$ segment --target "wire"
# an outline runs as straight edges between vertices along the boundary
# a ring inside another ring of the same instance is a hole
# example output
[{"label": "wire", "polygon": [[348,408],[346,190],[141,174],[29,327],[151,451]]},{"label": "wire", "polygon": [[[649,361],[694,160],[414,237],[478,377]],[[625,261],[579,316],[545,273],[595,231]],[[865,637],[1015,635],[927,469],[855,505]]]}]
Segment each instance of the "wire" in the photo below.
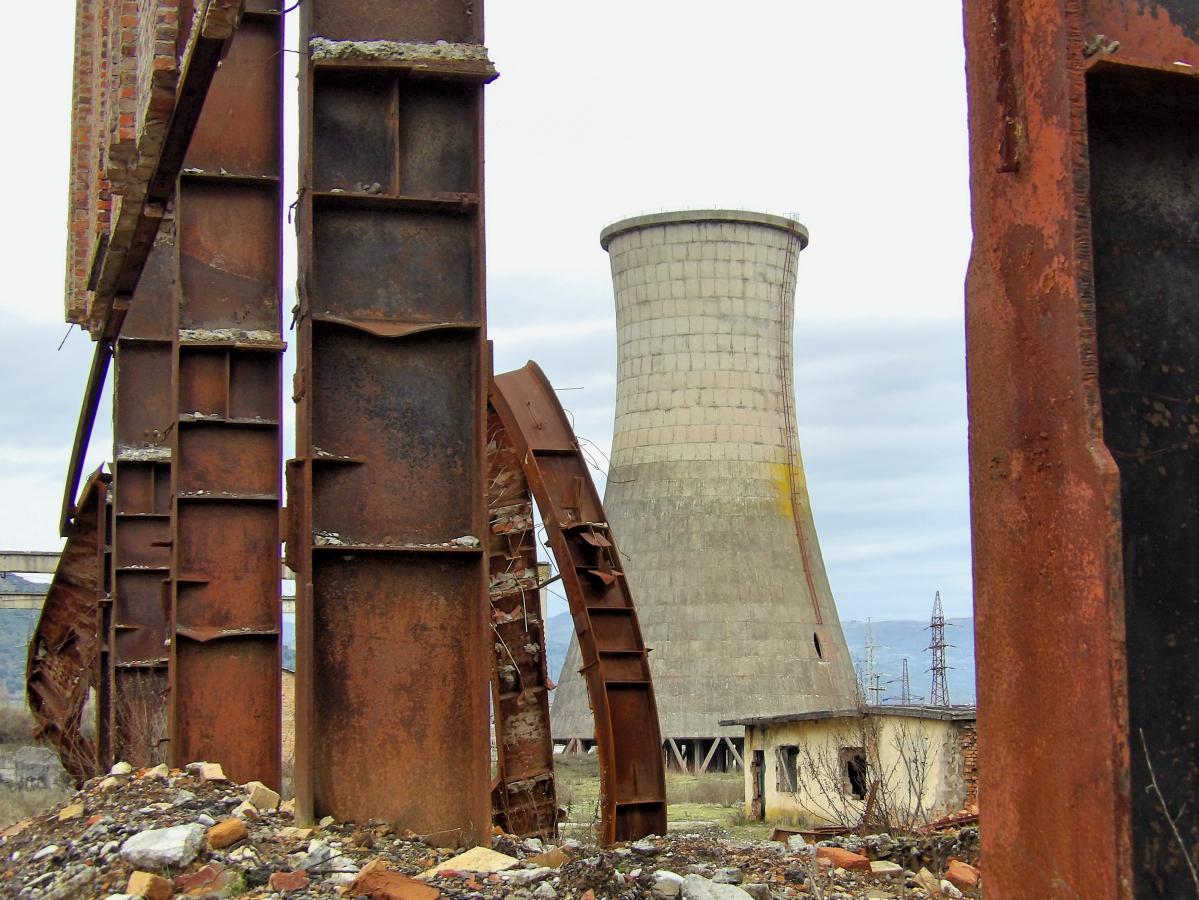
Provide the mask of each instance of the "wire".
[{"label": "wire", "polygon": [[290,6],[278,12],[281,15],[285,15],[297,9],[301,4],[304,0],[296,0],[296,2]]}]

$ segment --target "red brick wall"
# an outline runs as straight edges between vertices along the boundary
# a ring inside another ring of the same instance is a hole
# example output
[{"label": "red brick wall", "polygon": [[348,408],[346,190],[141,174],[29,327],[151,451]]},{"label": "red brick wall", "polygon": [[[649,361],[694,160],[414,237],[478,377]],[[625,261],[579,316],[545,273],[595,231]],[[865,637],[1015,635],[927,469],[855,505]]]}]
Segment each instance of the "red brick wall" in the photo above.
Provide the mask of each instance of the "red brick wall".
[{"label": "red brick wall", "polygon": [[963,725],[959,733],[959,738],[963,764],[963,773],[966,786],[966,796],[965,803],[967,807],[977,808],[978,802],[978,769],[977,736],[976,725],[972,722]]},{"label": "red brick wall", "polygon": [[102,235],[109,235],[122,201],[139,203],[160,148],[178,77],[179,0],[77,0],[66,290],[66,320],[87,324],[90,301],[87,285],[93,260]]}]

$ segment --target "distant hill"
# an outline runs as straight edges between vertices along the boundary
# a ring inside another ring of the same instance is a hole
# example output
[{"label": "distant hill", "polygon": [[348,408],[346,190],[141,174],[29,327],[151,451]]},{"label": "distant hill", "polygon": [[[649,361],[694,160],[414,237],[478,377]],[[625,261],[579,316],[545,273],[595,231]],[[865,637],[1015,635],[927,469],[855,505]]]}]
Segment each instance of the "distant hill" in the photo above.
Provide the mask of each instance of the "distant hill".
[{"label": "distant hill", "polygon": [[[874,635],[876,667],[885,690],[883,701],[899,699],[900,693],[900,677],[903,657],[909,660],[909,680],[913,697],[922,699],[928,696],[931,685],[931,676],[926,670],[931,666],[931,653],[926,649],[930,640],[926,621],[882,620],[869,623]],[[975,703],[974,638],[972,618],[947,619],[947,663],[950,667],[947,677],[951,703],[959,704]],[[573,625],[569,612],[564,612],[548,618],[546,622],[547,660],[551,677],[558,682],[573,631]],[[868,627],[866,622],[851,621],[843,623],[843,630],[856,668],[862,669],[866,655],[866,638]]]}]

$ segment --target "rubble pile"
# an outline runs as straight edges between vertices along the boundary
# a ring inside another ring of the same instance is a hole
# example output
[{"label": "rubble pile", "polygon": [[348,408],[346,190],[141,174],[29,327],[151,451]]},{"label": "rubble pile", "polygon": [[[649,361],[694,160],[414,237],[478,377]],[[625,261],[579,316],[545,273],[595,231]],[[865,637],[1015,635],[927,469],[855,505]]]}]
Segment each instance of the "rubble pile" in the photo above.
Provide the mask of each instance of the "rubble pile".
[{"label": "rubble pile", "polygon": [[217,763],[195,763],[180,771],[161,766],[136,771],[121,762],[105,777],[91,780],[62,806],[11,826],[0,835],[0,894],[26,900],[220,898],[318,898],[367,897],[376,900],[418,900],[513,897],[522,900],[603,900],[607,898],[653,898],[657,900],[780,900],[784,898],[934,898],[978,897],[977,828],[907,842],[884,835],[839,838],[811,846],[795,835],[787,842],[739,842],[708,835],[674,833],[601,850],[568,839],[553,847],[503,834],[494,835],[492,846],[466,850],[432,846],[415,834],[397,834],[385,823],[351,824],[325,819],[316,827],[298,827],[292,805],[262,783],[232,784]]}]

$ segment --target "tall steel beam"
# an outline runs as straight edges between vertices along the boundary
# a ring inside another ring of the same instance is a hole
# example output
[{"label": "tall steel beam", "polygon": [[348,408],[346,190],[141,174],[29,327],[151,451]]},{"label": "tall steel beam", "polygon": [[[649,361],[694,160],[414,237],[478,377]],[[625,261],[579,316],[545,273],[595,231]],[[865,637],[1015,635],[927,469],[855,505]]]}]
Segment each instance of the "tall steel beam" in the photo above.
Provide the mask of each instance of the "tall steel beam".
[{"label": "tall steel beam", "polygon": [[488,651],[485,475],[486,385],[483,206],[483,84],[496,76],[483,47],[483,4],[474,0],[425,0],[415,3],[350,0],[304,0],[300,31],[308,40],[301,80],[299,250],[300,280],[297,458],[289,468],[289,560],[297,572],[297,687],[296,794],[301,818],[384,819],[444,842],[477,842],[489,829]]},{"label": "tall steel beam", "polygon": [[1174,0],[966,0],[965,15],[970,120],[974,245],[967,285],[968,394],[979,705],[980,801],[988,896],[1165,898],[1194,892],[1193,851],[1199,844],[1199,684],[1193,675],[1199,639],[1199,443],[1199,125],[1199,4]]},{"label": "tall steel beam", "polygon": [[242,782],[254,779],[280,786],[281,610],[279,574],[281,449],[281,212],[283,20],[272,1],[250,0],[227,56],[214,79],[187,155],[176,193],[176,324],[169,382],[172,396],[172,509],[168,730],[172,765],[203,759],[219,760],[231,778]]},{"label": "tall steel beam", "polygon": [[191,21],[179,22],[179,11],[144,2],[133,16],[118,15],[113,3],[78,0],[71,179],[71,228],[68,243],[67,319],[91,330],[97,340],[69,462],[60,518],[60,532],[66,536],[107,371],[144,270],[149,266],[175,189],[176,180],[211,83],[239,21],[244,0],[199,0],[185,5]]},{"label": "tall steel beam", "polygon": [[104,635],[98,733],[102,766],[124,759],[136,765],[153,765],[166,760],[167,623],[166,588],[170,575],[172,433],[170,392],[174,293],[174,221],[168,221],[159,232],[135,292],[122,332],[115,345],[113,405],[114,436],[112,498],[113,516],[111,601],[102,604],[100,628]]}]

